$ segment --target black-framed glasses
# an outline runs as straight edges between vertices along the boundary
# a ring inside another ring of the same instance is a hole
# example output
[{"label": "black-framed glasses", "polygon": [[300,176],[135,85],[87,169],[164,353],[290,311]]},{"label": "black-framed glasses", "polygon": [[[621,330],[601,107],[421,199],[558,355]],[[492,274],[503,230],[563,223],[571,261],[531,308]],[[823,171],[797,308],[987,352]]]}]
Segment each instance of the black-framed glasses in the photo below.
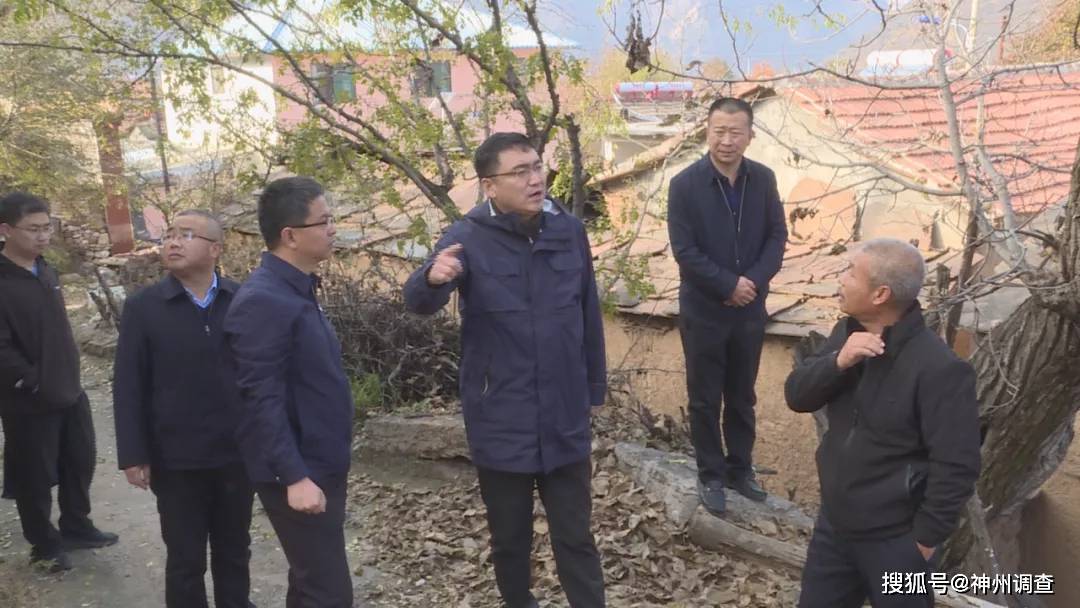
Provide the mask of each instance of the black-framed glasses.
[{"label": "black-framed glasses", "polygon": [[538,175],[542,178],[547,174],[547,168],[545,165],[539,163],[531,166],[523,166],[517,167],[509,171],[505,172],[490,174],[483,178],[491,178],[503,176],[512,177],[520,181],[525,181],[534,174]]},{"label": "black-framed glasses", "polygon": [[336,222],[333,217],[327,217],[317,222],[298,225],[289,225],[288,228],[301,229],[315,227],[324,227],[327,229],[334,226]]},{"label": "black-framed glasses", "polygon": [[184,242],[190,242],[197,238],[213,243],[217,242],[217,240],[197,234],[194,230],[188,229],[170,229],[163,234],[162,242],[166,242],[174,240]]}]

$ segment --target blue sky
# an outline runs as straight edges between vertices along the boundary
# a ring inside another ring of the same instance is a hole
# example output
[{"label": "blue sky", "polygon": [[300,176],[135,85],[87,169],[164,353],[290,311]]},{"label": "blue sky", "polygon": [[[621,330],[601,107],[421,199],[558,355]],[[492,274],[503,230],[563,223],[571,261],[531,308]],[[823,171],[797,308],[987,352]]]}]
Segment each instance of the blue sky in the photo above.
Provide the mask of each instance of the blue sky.
[{"label": "blue sky", "polygon": [[[868,13],[866,0],[826,0],[821,4],[828,13],[842,16],[850,24],[843,32],[827,31],[808,19],[800,19],[800,25],[794,30],[776,24],[770,13],[781,9],[788,14],[800,17],[812,11],[815,3],[811,0],[727,0],[722,3],[729,17],[750,25],[750,32],[740,32],[736,37],[744,67],[766,60],[780,71],[805,67],[808,62],[828,59],[849,46],[879,24],[877,13]],[[719,57],[733,65],[735,57],[730,38],[724,29],[719,0],[666,0],[663,20],[656,46],[685,65],[691,61]],[[605,22],[612,24],[620,37],[624,36],[629,17],[627,0],[612,0],[613,12],[599,13],[601,1],[575,0],[550,0],[541,3],[543,23],[549,30],[578,42],[586,54],[595,55],[605,46],[616,44]],[[639,1],[647,37],[656,29],[659,0]]]}]

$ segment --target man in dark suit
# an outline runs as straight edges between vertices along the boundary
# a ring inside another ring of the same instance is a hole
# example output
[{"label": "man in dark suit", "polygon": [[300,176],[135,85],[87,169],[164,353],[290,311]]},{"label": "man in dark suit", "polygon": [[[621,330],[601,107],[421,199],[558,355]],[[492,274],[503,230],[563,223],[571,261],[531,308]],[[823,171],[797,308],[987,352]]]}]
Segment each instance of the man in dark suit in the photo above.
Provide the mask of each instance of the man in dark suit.
[{"label": "man in dark suit", "polygon": [[725,485],[756,501],[764,501],[767,495],[756,480],[752,464],[752,451],[756,436],[755,387],[767,320],[765,305],[769,282],[781,267],[787,236],[785,218],[773,170],[743,156],[753,137],[753,109],[747,102],[734,98],[720,98],[710,106],[707,123],[707,154],[670,180],[668,222],[671,246],[680,270],[680,330],[685,355],[691,436],[698,466],[699,492],[704,507],[715,515],[722,515],[726,508]]},{"label": "man in dark suit", "polygon": [[318,277],[314,274],[320,263],[332,256],[335,232],[334,221],[321,186],[307,177],[289,177],[269,183],[258,200],[259,227],[269,251],[263,253],[261,264],[238,291],[226,318],[225,331],[241,406],[238,436],[243,459],[261,501],[280,540],[290,567],[286,608],[352,608],[353,588],[345,550],[344,529],[347,473],[350,468],[353,406],[349,381],[343,369],[339,339],[317,300]]},{"label": "man in dark suit", "polygon": [[132,485],[155,492],[162,535],[167,549],[165,603],[168,608],[205,608],[209,606],[204,582],[209,542],[216,608],[247,608],[249,591],[249,552],[253,491],[241,463],[235,439],[236,409],[230,405],[231,392],[220,366],[224,344],[223,323],[239,285],[214,271],[223,247],[223,231],[215,217],[205,211],[191,210],[179,213],[164,235],[161,257],[168,274],[163,280],[130,296],[124,303],[114,370],[114,407],[119,467]]}]

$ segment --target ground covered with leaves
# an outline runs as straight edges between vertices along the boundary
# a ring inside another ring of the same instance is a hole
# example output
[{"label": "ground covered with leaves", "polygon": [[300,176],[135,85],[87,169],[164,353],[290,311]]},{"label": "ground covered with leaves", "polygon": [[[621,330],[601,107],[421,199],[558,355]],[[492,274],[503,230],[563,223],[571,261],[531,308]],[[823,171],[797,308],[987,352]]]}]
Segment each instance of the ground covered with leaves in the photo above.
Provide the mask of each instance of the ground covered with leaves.
[{"label": "ground covered with leaves", "polygon": [[[483,505],[475,483],[450,484],[437,488],[422,488],[400,483],[384,483],[362,473],[353,476],[350,486],[351,509],[366,514],[351,523],[361,529],[350,549],[354,569],[374,568],[395,580],[369,591],[365,600],[376,606],[409,607],[487,608],[500,606],[494,580]],[[613,453],[604,450],[594,455],[594,531],[603,560],[609,606],[614,608],[734,606],[739,607],[793,606],[799,583],[790,573],[769,568],[738,556],[711,552],[696,546],[667,519],[662,506],[652,502],[629,478],[616,469]],[[534,591],[543,607],[559,607],[567,605],[560,589],[541,503],[537,500],[534,524]]]}]

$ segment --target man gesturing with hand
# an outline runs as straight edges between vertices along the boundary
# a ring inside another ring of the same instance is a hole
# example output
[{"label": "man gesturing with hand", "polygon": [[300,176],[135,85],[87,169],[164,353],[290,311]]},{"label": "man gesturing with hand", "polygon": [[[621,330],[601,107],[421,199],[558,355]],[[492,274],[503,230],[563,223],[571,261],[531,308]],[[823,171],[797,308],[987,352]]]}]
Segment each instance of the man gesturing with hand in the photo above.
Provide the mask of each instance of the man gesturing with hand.
[{"label": "man gesturing with hand", "polygon": [[459,293],[461,320],[460,390],[469,446],[487,512],[496,582],[507,608],[539,608],[530,590],[534,495],[538,490],[548,521],[559,581],[572,608],[604,608],[605,600],[601,561],[591,533],[591,407],[604,403],[606,375],[602,320],[589,243],[584,224],[546,196],[545,166],[529,139],[519,133],[495,133],[475,150],[474,164],[486,200],[447,230],[430,258],[410,276],[404,288],[405,303],[412,312],[432,315],[446,305],[455,289]]},{"label": "man gesturing with hand", "polygon": [[825,408],[829,424],[817,454],[822,506],[808,550],[799,608],[859,608],[868,597],[875,608],[933,607],[933,594],[886,594],[882,578],[891,572],[906,578],[927,577],[939,547],[955,529],[962,509],[973,493],[980,466],[980,438],[974,372],[925,323],[917,298],[926,272],[920,252],[909,244],[893,239],[875,239],[859,245],[840,281],[840,306],[847,317],[839,322],[822,348],[804,359],[788,377],[785,389],[790,409],[808,413]]}]

